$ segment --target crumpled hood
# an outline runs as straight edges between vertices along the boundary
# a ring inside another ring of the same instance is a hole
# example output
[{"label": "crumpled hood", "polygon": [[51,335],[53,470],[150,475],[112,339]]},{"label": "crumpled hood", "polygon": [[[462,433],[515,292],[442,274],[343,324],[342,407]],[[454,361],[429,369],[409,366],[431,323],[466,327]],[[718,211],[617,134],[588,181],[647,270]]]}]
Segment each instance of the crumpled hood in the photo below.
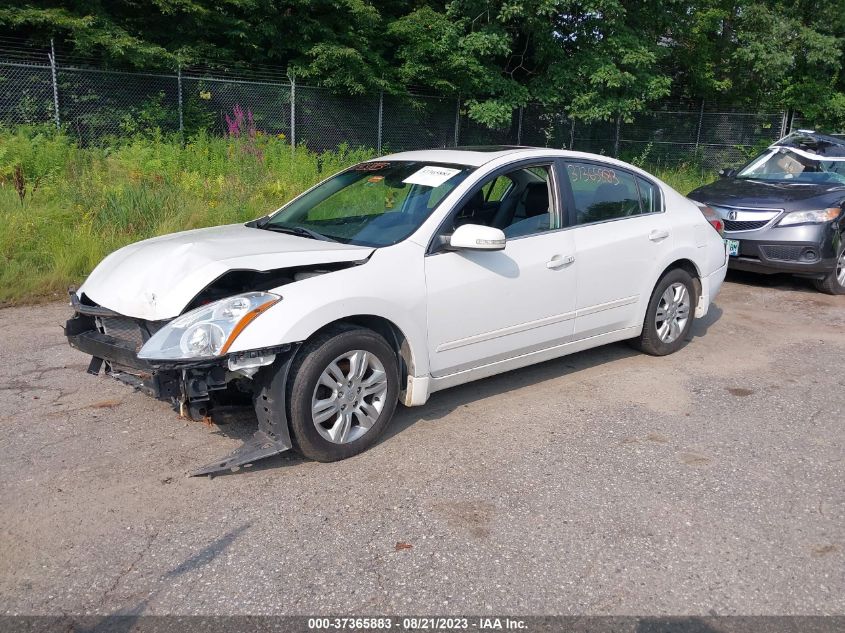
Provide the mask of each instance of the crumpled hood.
[{"label": "crumpled hood", "polygon": [[687,197],[708,204],[758,208],[783,208],[787,210],[812,208],[805,205],[809,203],[816,208],[823,208],[845,196],[845,186],[833,183],[811,183],[778,181],[770,182],[750,179],[720,178],[714,182],[699,188],[689,193]]},{"label": "crumpled hood", "polygon": [[252,270],[263,271],[302,266],[365,260],[373,252],[372,248],[318,240],[253,228],[240,224],[234,224],[171,234],[135,243],[120,249],[106,257],[93,271],[78,291],[96,303],[124,315],[150,320],[162,320],[178,316],[190,301],[211,282],[230,270]]}]

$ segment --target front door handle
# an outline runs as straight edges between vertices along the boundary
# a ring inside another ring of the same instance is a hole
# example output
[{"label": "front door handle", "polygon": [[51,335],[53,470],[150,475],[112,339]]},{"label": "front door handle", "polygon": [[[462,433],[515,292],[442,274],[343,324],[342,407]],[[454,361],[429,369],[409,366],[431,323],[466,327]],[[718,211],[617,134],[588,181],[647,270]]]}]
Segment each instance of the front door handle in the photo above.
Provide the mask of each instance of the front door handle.
[{"label": "front door handle", "polygon": [[565,256],[559,255],[555,255],[546,263],[546,267],[550,269],[555,269],[570,265],[575,261],[575,257],[571,255]]},{"label": "front door handle", "polygon": [[649,240],[656,242],[660,241],[668,237],[669,237],[669,232],[665,230],[652,230],[649,234]]}]

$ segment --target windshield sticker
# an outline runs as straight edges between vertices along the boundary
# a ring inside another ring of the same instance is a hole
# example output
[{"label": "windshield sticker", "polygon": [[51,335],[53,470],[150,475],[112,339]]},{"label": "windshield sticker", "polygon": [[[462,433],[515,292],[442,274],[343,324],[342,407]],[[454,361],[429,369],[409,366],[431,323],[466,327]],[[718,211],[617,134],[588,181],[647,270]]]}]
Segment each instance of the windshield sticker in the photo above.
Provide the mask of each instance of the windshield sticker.
[{"label": "windshield sticker", "polygon": [[434,188],[438,187],[450,179],[462,170],[436,166],[426,166],[409,176],[402,181],[407,184],[414,184],[426,186]]},{"label": "windshield sticker", "polygon": [[616,173],[613,169],[595,166],[579,165],[568,165],[567,168],[571,182],[585,181],[607,183],[619,186],[620,182]]}]

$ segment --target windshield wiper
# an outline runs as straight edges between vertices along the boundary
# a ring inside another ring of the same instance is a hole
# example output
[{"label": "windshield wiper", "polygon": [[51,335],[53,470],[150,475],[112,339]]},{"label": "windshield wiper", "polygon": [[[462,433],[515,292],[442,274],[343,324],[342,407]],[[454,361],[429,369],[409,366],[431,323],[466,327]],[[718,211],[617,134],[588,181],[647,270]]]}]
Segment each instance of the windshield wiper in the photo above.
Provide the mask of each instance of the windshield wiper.
[{"label": "windshield wiper", "polygon": [[261,229],[300,236],[318,240],[336,242],[337,240],[310,229],[298,226],[282,226],[266,223],[259,226]]}]

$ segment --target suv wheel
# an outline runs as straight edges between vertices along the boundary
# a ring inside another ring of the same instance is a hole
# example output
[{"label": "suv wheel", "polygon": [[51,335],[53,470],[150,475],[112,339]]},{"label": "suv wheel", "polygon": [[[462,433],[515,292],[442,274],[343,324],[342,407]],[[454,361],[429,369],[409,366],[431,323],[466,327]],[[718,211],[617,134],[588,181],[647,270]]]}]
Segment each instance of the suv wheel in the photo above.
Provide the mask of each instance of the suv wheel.
[{"label": "suv wheel", "polygon": [[845,243],[842,245],[835,269],[829,273],[823,278],[814,282],[818,290],[832,295],[840,295],[845,294]]},{"label": "suv wheel", "polygon": [[694,312],[697,299],[693,278],[684,269],[673,269],[663,276],[658,282],[652,294],[645,315],[642,332],[639,337],[631,340],[632,345],[639,350],[652,355],[661,356],[673,353],[683,346],[694,319]]},{"label": "suv wheel", "polygon": [[382,337],[373,331],[349,325],[338,327],[317,335],[300,348],[291,370],[291,378],[288,384],[288,398],[292,436],[296,448],[305,456],[316,461],[329,462],[347,458],[364,451],[375,443],[390,421],[397,403],[399,382],[398,362],[394,351]]}]

